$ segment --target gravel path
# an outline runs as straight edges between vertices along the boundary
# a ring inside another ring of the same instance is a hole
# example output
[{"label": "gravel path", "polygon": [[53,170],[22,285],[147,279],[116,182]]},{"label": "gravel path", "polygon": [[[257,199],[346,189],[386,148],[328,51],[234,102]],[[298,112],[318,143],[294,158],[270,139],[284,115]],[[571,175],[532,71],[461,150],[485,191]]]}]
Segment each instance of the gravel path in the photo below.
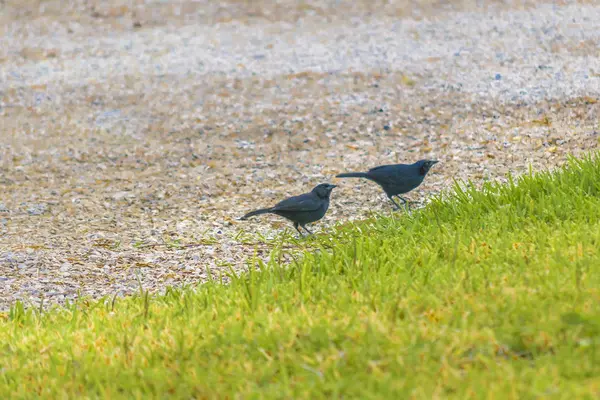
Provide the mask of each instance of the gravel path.
[{"label": "gravel path", "polygon": [[[430,158],[442,160],[420,189],[409,197],[420,203],[458,178],[480,182],[526,171],[528,166],[547,168],[562,164],[568,155],[598,149],[600,78],[600,6],[585,1],[522,7],[499,1],[482,10],[476,2],[458,1],[450,9],[425,1],[396,1],[377,7],[360,1],[344,8],[335,1],[279,2],[274,5],[257,2],[151,2],[131,8],[127,2],[8,2],[0,5],[0,310],[15,300],[58,302],[81,295],[97,296],[129,293],[142,287],[155,291],[167,286],[199,282],[224,267],[242,270],[255,249],[241,243],[259,233],[273,238],[288,224],[275,217],[246,222],[235,220],[244,212],[304,191],[344,170],[363,169],[380,164]],[[391,212],[383,194],[373,194],[373,185],[356,180],[339,182],[329,215],[314,228],[327,231],[333,223],[365,217],[370,211]],[[203,246],[180,247],[195,242]]]}]

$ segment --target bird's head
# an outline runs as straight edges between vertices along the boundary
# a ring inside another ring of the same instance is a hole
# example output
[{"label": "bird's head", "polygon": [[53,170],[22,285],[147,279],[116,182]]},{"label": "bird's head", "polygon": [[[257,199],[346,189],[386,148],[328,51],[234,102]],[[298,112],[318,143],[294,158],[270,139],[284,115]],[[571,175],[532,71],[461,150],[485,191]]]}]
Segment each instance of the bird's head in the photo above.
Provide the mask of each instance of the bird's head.
[{"label": "bird's head", "polygon": [[318,185],[311,191],[316,194],[321,198],[329,198],[330,195],[332,190],[338,186],[326,183],[323,183]]},{"label": "bird's head", "polygon": [[422,175],[426,175],[429,171],[432,166],[439,162],[436,160],[421,160],[417,162],[421,176]]}]

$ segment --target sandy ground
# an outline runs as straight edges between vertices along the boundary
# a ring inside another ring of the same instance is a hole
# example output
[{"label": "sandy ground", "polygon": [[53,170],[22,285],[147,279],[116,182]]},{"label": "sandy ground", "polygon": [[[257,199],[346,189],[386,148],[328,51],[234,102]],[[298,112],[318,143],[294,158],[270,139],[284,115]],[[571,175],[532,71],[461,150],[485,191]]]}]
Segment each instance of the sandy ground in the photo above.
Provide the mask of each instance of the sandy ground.
[{"label": "sandy ground", "polygon": [[18,298],[31,304],[60,302],[81,295],[97,296],[131,293],[141,286],[154,292],[167,286],[199,282],[222,269],[243,269],[256,247],[242,242],[259,234],[272,238],[290,225],[274,216],[242,222],[236,220],[245,212],[306,191],[321,182],[337,183],[329,214],[313,229],[326,232],[333,224],[366,217],[370,212],[392,212],[383,194],[371,183],[333,178],[336,173],[431,157],[441,161],[411,199],[421,204],[457,179],[471,179],[475,184],[525,172],[530,164],[537,170],[563,164],[568,154],[579,154],[599,148],[600,76],[600,5],[594,2],[412,1],[193,1],[1,1],[0,7],[0,310]]}]

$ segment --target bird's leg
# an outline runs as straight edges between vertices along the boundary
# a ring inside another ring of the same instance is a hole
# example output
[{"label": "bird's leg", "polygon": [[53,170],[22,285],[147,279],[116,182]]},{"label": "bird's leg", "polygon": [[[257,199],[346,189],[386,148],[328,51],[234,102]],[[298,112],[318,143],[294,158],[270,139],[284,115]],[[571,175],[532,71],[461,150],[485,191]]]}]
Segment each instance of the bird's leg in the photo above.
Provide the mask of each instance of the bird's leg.
[{"label": "bird's leg", "polygon": [[389,195],[388,197],[390,200],[394,205],[397,210],[401,210],[401,208],[399,204],[395,201],[394,202],[393,196]]},{"label": "bird's leg", "polygon": [[294,227],[299,233],[301,238],[302,237],[304,236],[304,235],[300,229],[299,228],[299,223],[295,222],[294,223]]},{"label": "bird's leg", "polygon": [[309,230],[307,229],[305,225],[301,225],[302,227],[303,228],[310,234],[312,235],[313,233]]},{"label": "bird's leg", "polygon": [[402,197],[398,195],[395,195],[401,200],[402,200],[404,208],[407,213],[410,214],[410,206],[409,208],[410,203],[409,201]]}]

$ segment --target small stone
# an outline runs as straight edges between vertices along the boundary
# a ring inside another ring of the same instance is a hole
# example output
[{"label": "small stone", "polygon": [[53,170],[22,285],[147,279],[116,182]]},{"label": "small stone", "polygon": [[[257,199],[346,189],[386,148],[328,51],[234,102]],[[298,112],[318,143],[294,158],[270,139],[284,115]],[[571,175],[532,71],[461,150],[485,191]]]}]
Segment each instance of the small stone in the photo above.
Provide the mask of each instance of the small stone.
[{"label": "small stone", "polygon": [[133,197],[136,196],[131,193],[126,191],[119,191],[121,192],[117,192],[112,196],[113,200],[119,201],[124,199]]},{"label": "small stone", "polygon": [[46,212],[47,208],[46,204],[40,203],[38,204],[31,204],[26,210],[29,215],[35,215],[35,216],[44,214]]}]

